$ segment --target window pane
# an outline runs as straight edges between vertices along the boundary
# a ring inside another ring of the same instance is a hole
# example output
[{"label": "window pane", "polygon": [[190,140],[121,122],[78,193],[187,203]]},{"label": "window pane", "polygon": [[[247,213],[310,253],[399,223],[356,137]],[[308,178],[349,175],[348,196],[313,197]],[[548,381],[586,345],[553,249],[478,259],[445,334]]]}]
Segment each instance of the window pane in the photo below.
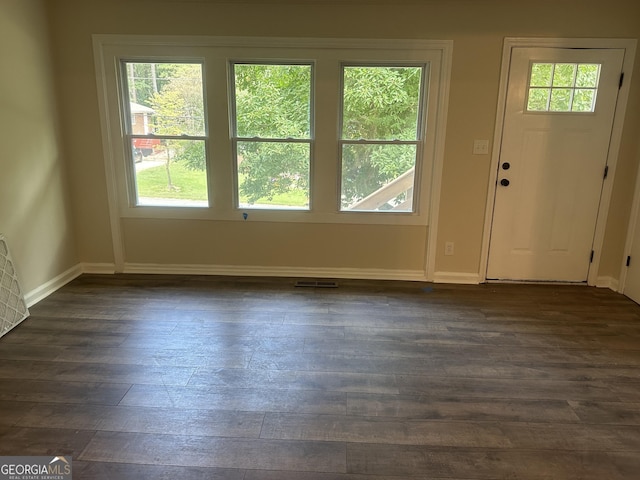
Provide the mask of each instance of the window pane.
[{"label": "window pane", "polygon": [[143,206],[169,206],[204,207],[208,206],[207,180],[205,164],[205,142],[200,140],[170,140],[148,139],[132,139],[132,149],[135,161],[135,172],[137,192],[137,204]]},{"label": "window pane", "polygon": [[571,110],[571,99],[572,89],[553,89],[551,95],[550,110],[556,112],[567,112]]},{"label": "window pane", "polygon": [[576,64],[565,64],[559,63],[555,65],[555,69],[553,77],[553,87],[573,87],[575,83]]},{"label": "window pane", "polygon": [[[531,86],[536,88],[529,88],[529,93],[527,101],[527,111],[534,112],[550,111],[555,112],[594,112],[601,65],[597,64],[571,64],[565,63],[553,64],[533,63],[531,69]],[[544,88],[553,76],[553,88]]]},{"label": "window pane", "polygon": [[582,64],[578,65],[578,69],[576,81],[576,87],[583,87],[596,88],[598,85],[599,76],[600,72],[600,64]]},{"label": "window pane", "polygon": [[343,77],[343,115],[342,138],[352,140],[364,139],[373,140],[416,140],[418,136],[418,123],[420,108],[420,92],[423,67],[381,67],[349,66],[344,68]]},{"label": "window pane", "polygon": [[553,68],[553,64],[547,63],[534,63],[532,66],[530,86],[541,87],[550,87],[551,83]]},{"label": "window pane", "polygon": [[529,111],[547,111],[549,107],[548,106],[550,91],[550,89],[544,88],[530,88],[529,93],[527,109]]},{"label": "window pane", "polygon": [[125,63],[132,118],[131,134],[181,135],[204,136],[205,130],[202,73],[202,66],[198,64],[166,63]]},{"label": "window pane", "polygon": [[248,138],[256,137],[265,138],[288,138],[305,139],[310,137],[311,127],[311,65],[274,65],[234,64],[236,123],[236,136]]},{"label": "window pane", "polygon": [[238,180],[239,190],[239,202],[241,207],[309,209],[310,143],[276,142],[238,141],[237,146]]},{"label": "window pane", "polygon": [[576,89],[574,93],[574,98],[572,107],[572,111],[577,112],[593,112],[595,104],[595,90],[591,89]]},{"label": "window pane", "polygon": [[412,204],[414,180],[414,171],[417,149],[416,145],[400,145],[344,144],[342,152],[342,187],[341,210],[380,211],[386,210],[405,211],[411,212],[413,208]]}]

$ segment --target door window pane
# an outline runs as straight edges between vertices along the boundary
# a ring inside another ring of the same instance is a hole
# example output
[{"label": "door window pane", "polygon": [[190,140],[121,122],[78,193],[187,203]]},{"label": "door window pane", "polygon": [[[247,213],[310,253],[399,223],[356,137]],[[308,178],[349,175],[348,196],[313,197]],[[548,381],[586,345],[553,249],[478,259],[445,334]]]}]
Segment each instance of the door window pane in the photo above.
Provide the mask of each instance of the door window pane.
[{"label": "door window pane", "polygon": [[528,101],[528,105],[527,109],[530,111],[547,111],[549,108],[549,103],[550,89],[531,89],[529,95]]},{"label": "door window pane", "polygon": [[592,112],[594,107],[595,97],[595,89],[576,89],[574,93],[573,105],[572,106],[572,111],[577,112]]},{"label": "door window pane", "polygon": [[551,95],[550,110],[557,112],[565,112],[570,111],[572,89],[552,89]]},{"label": "door window pane", "polygon": [[532,63],[531,68],[529,86],[527,98],[527,112],[561,112],[590,113],[595,111],[598,86],[601,64],[546,63]]},{"label": "door window pane", "polygon": [[553,73],[553,64],[547,63],[534,63],[532,67],[531,78],[530,85],[537,87],[550,87]]},{"label": "door window pane", "polygon": [[554,72],[553,77],[553,87],[571,87],[575,85],[575,80],[576,64],[555,64]]},{"label": "door window pane", "polygon": [[576,87],[589,88],[596,88],[598,85],[599,75],[600,69],[600,65],[596,64],[579,64],[578,67],[578,71],[576,81]]}]

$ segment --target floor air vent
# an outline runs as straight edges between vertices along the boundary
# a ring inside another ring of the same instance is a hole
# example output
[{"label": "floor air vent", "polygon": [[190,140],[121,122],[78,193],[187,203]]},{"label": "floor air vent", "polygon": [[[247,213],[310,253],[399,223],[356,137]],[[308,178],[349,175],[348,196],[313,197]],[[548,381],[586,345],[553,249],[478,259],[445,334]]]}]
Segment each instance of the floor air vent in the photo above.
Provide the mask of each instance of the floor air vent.
[{"label": "floor air vent", "polygon": [[297,281],[295,284],[296,287],[302,287],[323,288],[338,288],[338,283],[334,281]]},{"label": "floor air vent", "polygon": [[2,336],[25,319],[29,314],[17,277],[17,276],[4,235],[0,235],[0,336]]}]

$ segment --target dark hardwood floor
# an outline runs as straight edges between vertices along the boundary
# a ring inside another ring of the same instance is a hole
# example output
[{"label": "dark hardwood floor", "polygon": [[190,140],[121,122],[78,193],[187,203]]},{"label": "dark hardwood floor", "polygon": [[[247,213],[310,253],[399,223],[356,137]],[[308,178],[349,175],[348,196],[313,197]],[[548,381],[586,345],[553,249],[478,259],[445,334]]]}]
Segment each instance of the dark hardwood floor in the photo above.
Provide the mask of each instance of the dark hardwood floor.
[{"label": "dark hardwood floor", "polygon": [[339,288],[294,288],[292,280],[178,276],[84,275],[30,309],[31,317],[0,340],[0,455],[73,455],[74,479],[289,480],[495,479],[611,480],[640,478],[640,306],[609,290],[575,286],[478,285],[462,286],[409,283],[341,281]]}]

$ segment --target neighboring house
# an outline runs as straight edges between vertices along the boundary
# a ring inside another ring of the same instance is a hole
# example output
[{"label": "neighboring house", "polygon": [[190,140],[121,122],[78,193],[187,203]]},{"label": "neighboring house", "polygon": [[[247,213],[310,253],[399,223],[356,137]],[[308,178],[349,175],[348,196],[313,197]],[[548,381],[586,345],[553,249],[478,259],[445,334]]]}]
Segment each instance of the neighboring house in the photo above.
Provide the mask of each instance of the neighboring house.
[{"label": "neighboring house", "polygon": [[155,113],[153,109],[130,101],[130,110],[133,130],[132,133],[135,134],[145,135],[151,133],[150,120],[151,115]]},{"label": "neighboring house", "polygon": [[[132,131],[132,135],[147,135],[153,132],[152,126],[150,122],[151,116],[155,113],[153,109],[130,101],[130,107]],[[143,157],[147,157],[153,153],[154,149],[160,143],[160,139],[134,138],[132,141],[134,158],[136,162],[141,161]]]}]

